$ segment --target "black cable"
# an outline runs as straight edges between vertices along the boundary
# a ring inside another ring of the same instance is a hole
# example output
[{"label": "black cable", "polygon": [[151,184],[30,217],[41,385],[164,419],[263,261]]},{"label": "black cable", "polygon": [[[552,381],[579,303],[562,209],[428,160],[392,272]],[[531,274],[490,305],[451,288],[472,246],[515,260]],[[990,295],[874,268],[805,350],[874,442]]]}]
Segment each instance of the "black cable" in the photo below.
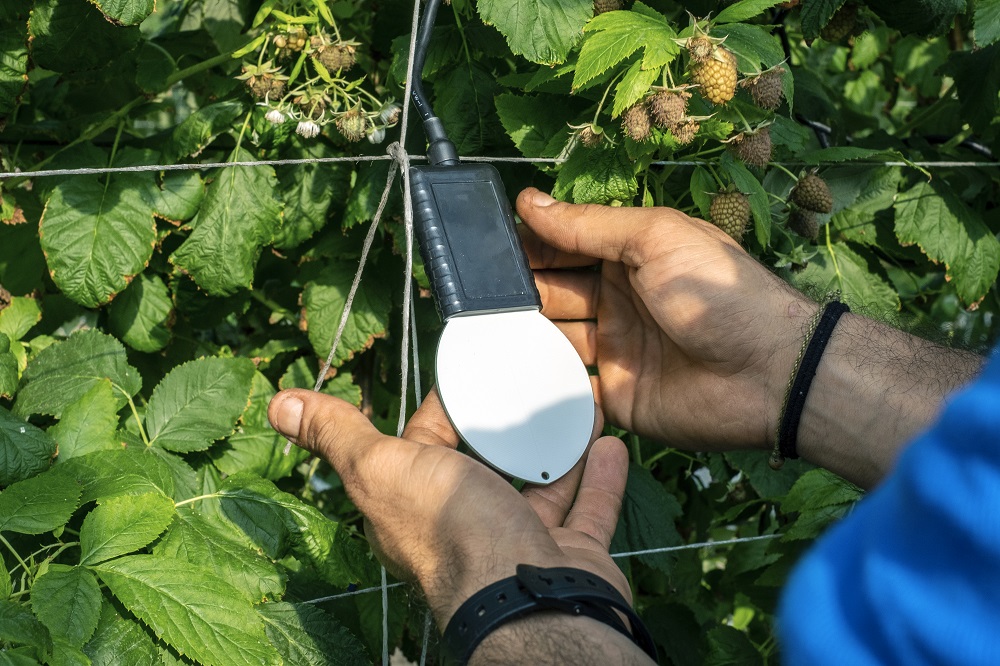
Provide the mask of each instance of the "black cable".
[{"label": "black cable", "polygon": [[432,165],[453,165],[459,163],[457,151],[453,143],[449,140],[441,122],[434,113],[423,88],[422,73],[433,31],[433,27],[441,0],[427,0],[417,35],[412,67],[411,99],[423,122],[428,141],[427,156]]}]

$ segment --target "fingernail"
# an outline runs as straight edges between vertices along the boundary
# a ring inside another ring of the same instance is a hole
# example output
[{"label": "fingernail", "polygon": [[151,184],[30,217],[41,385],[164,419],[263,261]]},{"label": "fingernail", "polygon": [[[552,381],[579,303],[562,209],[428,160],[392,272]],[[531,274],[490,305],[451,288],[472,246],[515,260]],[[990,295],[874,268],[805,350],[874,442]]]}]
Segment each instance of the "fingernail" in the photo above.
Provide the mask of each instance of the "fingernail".
[{"label": "fingernail", "polygon": [[546,207],[556,202],[556,199],[545,193],[537,189],[532,196],[532,205],[540,207]]},{"label": "fingernail", "polygon": [[299,433],[303,410],[303,404],[300,399],[293,397],[287,397],[279,404],[275,417],[275,425],[277,430],[287,437],[297,439]]}]

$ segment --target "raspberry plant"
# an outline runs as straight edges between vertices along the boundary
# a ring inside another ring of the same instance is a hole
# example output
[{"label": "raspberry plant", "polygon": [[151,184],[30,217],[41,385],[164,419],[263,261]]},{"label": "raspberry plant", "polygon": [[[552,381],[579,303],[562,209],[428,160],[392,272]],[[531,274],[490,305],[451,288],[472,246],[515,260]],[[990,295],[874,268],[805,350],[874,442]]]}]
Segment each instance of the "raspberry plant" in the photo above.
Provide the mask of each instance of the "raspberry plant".
[{"label": "raspberry plant", "polygon": [[[351,664],[377,660],[383,639],[380,595],[365,594],[315,601],[380,582],[358,515],[329,468],[285,447],[266,424],[266,402],[279,387],[312,386],[331,345],[389,163],[317,159],[379,156],[398,134],[412,5],[408,1],[322,0],[33,0],[0,5],[0,172],[0,235],[0,659],[20,664]],[[558,159],[550,163],[500,164],[511,195],[531,183],[575,202],[673,207],[706,219],[722,195],[747,228],[741,242],[753,255],[794,284],[820,292],[838,288],[852,306],[966,347],[982,348],[996,340],[999,190],[995,160],[1000,99],[1000,4],[995,0],[800,0],[654,0],[629,2],[455,0],[441,11],[424,72],[438,113],[464,155]],[[779,588],[801,551],[832,521],[848,512],[859,491],[801,462],[773,473],[763,453],[688,453],[618,431],[633,449],[629,483],[613,553],[762,535],[776,538],[619,558],[667,664],[776,663],[778,652],[771,621]],[[397,418],[403,237],[398,193],[394,191],[324,391],[353,402],[389,433]],[[399,586],[390,590],[387,643],[415,659],[422,649],[424,613],[417,594]],[[416,299],[424,387],[438,327],[430,300]],[[33,170],[178,165],[191,169],[40,176]],[[827,184],[804,198],[792,189],[813,177]],[[208,167],[198,165],[276,159],[276,165]],[[401,140],[413,155],[424,150],[417,130]]]}]

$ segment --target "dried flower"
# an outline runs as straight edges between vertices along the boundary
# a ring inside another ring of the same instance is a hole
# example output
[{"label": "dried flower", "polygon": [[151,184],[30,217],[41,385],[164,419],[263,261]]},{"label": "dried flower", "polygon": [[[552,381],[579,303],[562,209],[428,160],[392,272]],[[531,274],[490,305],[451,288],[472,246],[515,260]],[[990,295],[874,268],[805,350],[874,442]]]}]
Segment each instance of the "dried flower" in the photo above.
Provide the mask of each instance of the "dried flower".
[{"label": "dried flower", "polygon": [[287,119],[284,113],[277,109],[270,109],[265,116],[266,120],[273,124],[282,124]]},{"label": "dried flower", "polygon": [[306,139],[311,139],[320,134],[320,126],[310,120],[299,121],[295,132]]}]

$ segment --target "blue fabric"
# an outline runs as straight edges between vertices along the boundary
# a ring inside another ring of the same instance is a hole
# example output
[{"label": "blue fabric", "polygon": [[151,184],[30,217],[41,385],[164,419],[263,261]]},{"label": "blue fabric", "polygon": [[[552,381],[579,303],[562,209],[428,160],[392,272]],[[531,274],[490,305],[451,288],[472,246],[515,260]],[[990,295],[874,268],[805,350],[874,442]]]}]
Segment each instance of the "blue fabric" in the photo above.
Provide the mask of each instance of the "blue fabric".
[{"label": "blue fabric", "polygon": [[779,610],[779,629],[784,663],[792,665],[941,664],[1000,665],[1000,352],[998,348],[975,383],[951,397],[937,423],[905,449],[893,473],[846,518],[825,535],[792,573]]}]

